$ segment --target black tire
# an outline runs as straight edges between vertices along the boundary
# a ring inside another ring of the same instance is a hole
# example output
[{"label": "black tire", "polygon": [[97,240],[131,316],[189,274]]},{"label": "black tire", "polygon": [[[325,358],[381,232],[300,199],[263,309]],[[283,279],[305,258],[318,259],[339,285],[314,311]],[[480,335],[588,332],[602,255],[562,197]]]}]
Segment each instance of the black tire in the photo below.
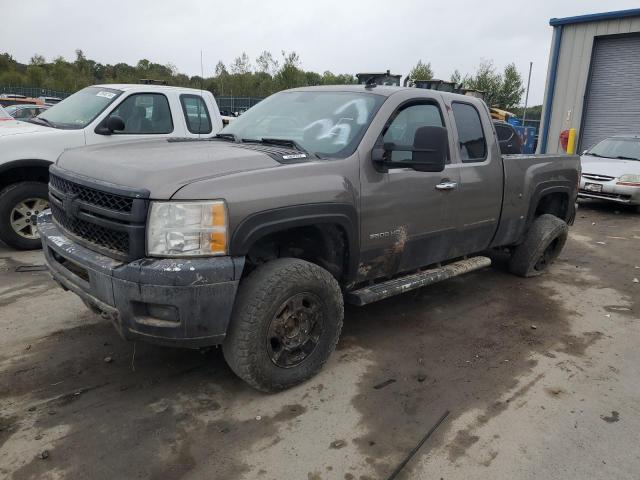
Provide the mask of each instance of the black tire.
[{"label": "black tire", "polygon": [[29,225],[20,233],[12,226],[12,222],[18,214],[14,209],[23,202],[33,199],[39,199],[48,202],[48,191],[47,184],[41,182],[29,181],[25,181],[10,185],[0,192],[0,239],[9,246],[21,250],[31,250],[41,248],[41,242],[34,223],[36,214],[34,210],[28,219]]},{"label": "black tire", "polygon": [[535,219],[529,230],[523,243],[517,246],[509,262],[509,268],[510,272],[522,277],[532,277],[542,274],[556,259],[565,245],[568,235],[568,224],[554,215],[544,214]]},{"label": "black tire", "polygon": [[[315,375],[320,370],[335,348],[341,331],[344,313],[343,298],[338,282],[328,271],[314,264],[299,259],[285,258],[271,261],[258,268],[240,283],[233,314],[223,346],[224,357],[232,370],[252,387],[265,392],[274,392],[286,389],[303,382]],[[298,336],[293,336],[293,327],[282,338],[276,333],[283,323],[298,323]],[[296,342],[302,340],[305,336],[309,337],[294,356]],[[298,364],[284,365],[286,359],[298,359],[305,355]],[[298,310],[292,310],[288,302],[301,305]],[[309,326],[310,319],[315,319],[308,333],[303,325]]]}]

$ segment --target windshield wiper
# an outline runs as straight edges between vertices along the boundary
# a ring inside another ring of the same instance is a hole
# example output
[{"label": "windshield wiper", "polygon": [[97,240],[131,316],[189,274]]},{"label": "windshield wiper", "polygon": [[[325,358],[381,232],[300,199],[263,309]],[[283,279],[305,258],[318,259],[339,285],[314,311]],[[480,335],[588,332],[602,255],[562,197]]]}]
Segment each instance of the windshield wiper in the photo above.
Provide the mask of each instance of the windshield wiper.
[{"label": "windshield wiper", "polygon": [[217,138],[226,140],[230,140],[236,142],[238,141],[236,135],[232,133],[219,133],[215,135],[214,138]]},{"label": "windshield wiper", "polygon": [[[48,126],[52,128],[57,128],[55,124],[52,122],[44,118],[38,117],[32,117],[31,119],[27,120],[29,123],[33,123]],[[38,119],[38,122],[34,121]]]},{"label": "windshield wiper", "polygon": [[622,156],[616,156],[615,158],[617,159],[632,160],[636,161],[640,159],[632,157]]}]

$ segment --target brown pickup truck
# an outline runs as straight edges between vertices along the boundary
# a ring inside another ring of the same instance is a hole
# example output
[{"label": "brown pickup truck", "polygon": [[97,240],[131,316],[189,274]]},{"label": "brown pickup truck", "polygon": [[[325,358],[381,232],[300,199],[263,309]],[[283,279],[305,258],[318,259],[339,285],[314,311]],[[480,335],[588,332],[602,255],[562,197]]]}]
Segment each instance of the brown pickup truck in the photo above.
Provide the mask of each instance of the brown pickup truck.
[{"label": "brown pickup truck", "polygon": [[82,298],[89,307],[111,321],[125,338],[195,348],[221,344],[228,364],[244,380],[262,391],[276,391],[302,382],[319,371],[337,344],[343,321],[343,302],[363,305],[490,265],[486,252],[497,249],[510,254],[509,270],[524,277],[541,274],[561,252],[574,217],[580,170],[578,156],[538,155],[502,156],[487,106],[480,99],[431,90],[367,85],[301,88],[277,93],[256,105],[214,137],[200,139],[170,139],[137,141],[67,150],[50,169],[49,191],[51,210],[37,219],[47,263],[56,281]]}]

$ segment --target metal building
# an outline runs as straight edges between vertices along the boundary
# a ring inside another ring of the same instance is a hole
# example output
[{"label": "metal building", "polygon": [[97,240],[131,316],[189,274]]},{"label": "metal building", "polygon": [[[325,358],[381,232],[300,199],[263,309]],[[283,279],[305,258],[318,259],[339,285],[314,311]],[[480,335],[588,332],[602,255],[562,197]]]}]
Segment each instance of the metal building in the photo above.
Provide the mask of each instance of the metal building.
[{"label": "metal building", "polygon": [[577,152],[587,149],[604,138],[613,134],[640,133],[640,9],[628,10],[552,19],[553,35],[545,91],[538,151],[542,153],[555,153],[563,151],[560,142],[561,132],[572,127],[577,130]]}]

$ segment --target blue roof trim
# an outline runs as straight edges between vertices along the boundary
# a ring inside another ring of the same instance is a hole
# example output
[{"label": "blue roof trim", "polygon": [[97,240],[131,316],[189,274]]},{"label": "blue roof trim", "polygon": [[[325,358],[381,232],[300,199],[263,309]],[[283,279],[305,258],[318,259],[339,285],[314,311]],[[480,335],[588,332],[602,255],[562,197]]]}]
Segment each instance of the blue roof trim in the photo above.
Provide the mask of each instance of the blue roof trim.
[{"label": "blue roof trim", "polygon": [[630,17],[640,16],[640,9],[627,9],[629,10],[624,10],[590,14],[561,18],[554,18],[550,19],[549,24],[552,26],[557,26],[605,20],[618,19]]}]

